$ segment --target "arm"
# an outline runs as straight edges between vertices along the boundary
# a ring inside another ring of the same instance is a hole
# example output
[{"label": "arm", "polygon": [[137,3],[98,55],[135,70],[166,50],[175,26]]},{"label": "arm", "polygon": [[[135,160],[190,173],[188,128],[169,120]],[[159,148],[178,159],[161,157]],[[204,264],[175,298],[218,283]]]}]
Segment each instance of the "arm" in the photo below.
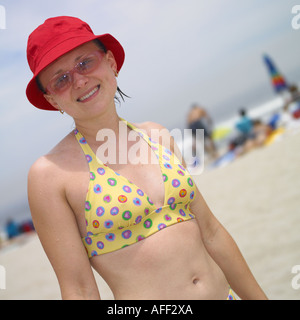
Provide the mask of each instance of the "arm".
[{"label": "arm", "polygon": [[[198,189],[197,189],[195,198],[190,207],[192,212],[195,216],[201,232],[203,242],[207,250],[210,255],[223,271],[230,285],[240,298],[245,299],[251,299],[255,300],[260,299],[266,299],[266,296],[256,281],[235,242],[227,231],[215,217],[210,210]],[[182,158],[179,149],[171,135],[168,133],[167,129],[158,124],[150,122],[152,123],[147,123],[147,130],[150,135],[150,129],[157,129],[161,130],[161,136],[160,143],[164,144],[166,141],[170,141],[164,146],[170,147],[179,160]],[[186,167],[184,161],[182,161],[183,165]]]},{"label": "arm", "polygon": [[268,299],[256,281],[235,242],[230,235],[214,216],[208,207],[199,191],[197,190],[196,196],[191,205],[191,210],[195,215],[201,231],[203,242],[207,250],[210,255],[223,271],[231,287],[241,299],[255,300],[264,299]]},{"label": "arm", "polygon": [[62,170],[44,157],[38,160],[31,168],[28,177],[28,196],[30,208],[34,224],[42,245],[55,272],[59,283],[63,299],[100,299],[98,290],[90,264],[89,260],[84,248],[73,211],[71,209],[66,199],[63,184],[64,176]]},{"label": "arm", "polygon": [[[262,299],[268,299],[256,281],[235,242],[230,235],[212,213],[206,203],[198,189],[197,189],[194,201],[192,202],[190,207],[192,212],[195,216],[201,232],[203,242],[207,250],[210,255],[223,271],[227,280],[232,288],[238,295],[242,299],[251,299],[255,300]],[[161,138],[159,142],[170,148],[180,160],[182,157],[178,147],[166,128],[156,123],[148,122],[144,126],[149,136],[151,133],[151,129],[157,129],[161,130]],[[167,145],[164,144],[168,141]],[[184,160],[183,165],[185,166]]]}]

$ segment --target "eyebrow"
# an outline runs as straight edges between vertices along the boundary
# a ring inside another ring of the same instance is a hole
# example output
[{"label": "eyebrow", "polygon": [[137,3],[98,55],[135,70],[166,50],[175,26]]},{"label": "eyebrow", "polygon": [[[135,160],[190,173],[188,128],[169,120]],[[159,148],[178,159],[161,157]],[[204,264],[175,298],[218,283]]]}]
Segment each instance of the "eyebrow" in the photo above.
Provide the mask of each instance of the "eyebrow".
[{"label": "eyebrow", "polygon": [[[78,56],[74,61],[75,63],[79,61],[84,55],[83,53],[82,55]],[[64,70],[63,69],[59,69],[53,76],[55,76],[63,72]]]}]

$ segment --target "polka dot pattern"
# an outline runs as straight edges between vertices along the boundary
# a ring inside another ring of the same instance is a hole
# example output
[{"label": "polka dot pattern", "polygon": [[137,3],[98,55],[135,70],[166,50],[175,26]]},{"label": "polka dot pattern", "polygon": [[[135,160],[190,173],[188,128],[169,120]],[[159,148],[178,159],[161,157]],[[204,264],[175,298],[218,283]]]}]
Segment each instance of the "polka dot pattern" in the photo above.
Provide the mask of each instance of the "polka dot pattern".
[{"label": "polka dot pattern", "polygon": [[143,240],[149,236],[171,225],[195,218],[189,209],[190,202],[194,199],[195,185],[190,175],[171,151],[151,139],[143,132],[131,124],[126,122],[129,127],[145,139],[159,160],[165,192],[164,205],[157,209],[146,193],[126,178],[111,169],[100,161],[93,152],[84,137],[75,129],[74,134],[84,153],[90,169],[90,181],[85,203],[85,213],[87,236],[82,239],[90,258],[102,254],[114,251]]}]

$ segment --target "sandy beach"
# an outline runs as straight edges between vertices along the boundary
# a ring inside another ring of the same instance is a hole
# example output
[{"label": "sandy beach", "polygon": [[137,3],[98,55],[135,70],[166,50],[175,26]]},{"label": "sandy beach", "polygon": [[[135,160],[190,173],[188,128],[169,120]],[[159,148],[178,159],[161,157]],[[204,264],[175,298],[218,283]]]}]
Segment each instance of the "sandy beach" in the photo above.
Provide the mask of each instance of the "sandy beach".
[{"label": "sandy beach", "polygon": [[[297,275],[292,273],[293,266],[300,265],[300,198],[299,194],[300,186],[300,132],[281,136],[280,140],[269,146],[257,149],[241,157],[225,167],[205,172],[199,176],[195,176],[195,180],[206,201],[214,213],[231,234],[237,243],[256,278],[270,299],[300,299],[300,287],[297,291],[292,285],[292,279]],[[6,271],[6,290],[0,289],[0,299],[61,299],[59,287],[53,270],[36,235],[32,234],[26,238],[23,244],[16,244],[7,249],[0,251],[0,265],[4,266]],[[96,275],[102,299],[113,299],[111,292],[104,281]]]}]

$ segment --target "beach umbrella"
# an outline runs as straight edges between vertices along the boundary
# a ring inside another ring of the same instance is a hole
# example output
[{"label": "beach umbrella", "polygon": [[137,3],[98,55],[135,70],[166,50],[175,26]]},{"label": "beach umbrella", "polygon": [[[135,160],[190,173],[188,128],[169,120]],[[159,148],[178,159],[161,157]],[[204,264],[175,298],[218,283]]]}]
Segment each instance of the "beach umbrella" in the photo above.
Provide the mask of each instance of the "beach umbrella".
[{"label": "beach umbrella", "polygon": [[288,85],[287,85],[286,81],[283,76],[278,70],[276,66],[272,60],[269,56],[265,54],[263,57],[264,62],[267,67],[269,74],[271,78],[271,82],[274,89],[276,93],[279,93],[283,91],[288,89]]}]

